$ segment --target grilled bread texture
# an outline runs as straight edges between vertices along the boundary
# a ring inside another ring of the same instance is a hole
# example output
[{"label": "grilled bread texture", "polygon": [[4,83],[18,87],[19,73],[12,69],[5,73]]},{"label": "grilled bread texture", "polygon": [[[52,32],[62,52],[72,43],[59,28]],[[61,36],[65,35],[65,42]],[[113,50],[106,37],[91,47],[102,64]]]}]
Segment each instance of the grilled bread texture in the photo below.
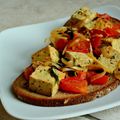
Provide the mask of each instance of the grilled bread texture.
[{"label": "grilled bread texture", "polygon": [[67,93],[60,91],[54,96],[53,97],[49,97],[35,93],[29,90],[28,87],[28,81],[25,80],[23,76],[23,74],[21,74],[14,82],[12,86],[12,90],[17,97],[19,99],[27,103],[39,106],[65,106],[77,104],[88,102],[96,99],[97,98],[101,97],[109,93],[116,88],[117,88],[120,83],[120,81],[114,78],[111,80],[106,84],[101,86],[102,85],[93,85],[95,86],[89,85],[89,93],[84,95],[80,94],[75,94]]}]

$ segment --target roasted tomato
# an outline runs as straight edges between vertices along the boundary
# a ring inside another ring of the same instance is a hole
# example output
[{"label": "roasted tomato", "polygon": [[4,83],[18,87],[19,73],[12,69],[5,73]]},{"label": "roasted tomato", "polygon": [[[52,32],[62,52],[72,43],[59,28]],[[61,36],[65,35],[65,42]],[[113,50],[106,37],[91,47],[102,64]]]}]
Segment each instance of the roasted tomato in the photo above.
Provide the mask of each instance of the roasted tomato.
[{"label": "roasted tomato", "polygon": [[77,71],[77,74],[80,80],[86,80],[87,72],[81,71]]},{"label": "roasted tomato", "polygon": [[[91,84],[96,85],[103,85],[107,83],[109,79],[109,76],[105,75],[101,77],[93,80],[91,77]],[[94,75],[94,77],[95,77],[95,76]]]},{"label": "roasted tomato", "polygon": [[90,32],[91,37],[97,36],[102,37],[106,37],[106,33],[104,31],[96,29],[92,29]]},{"label": "roasted tomato", "polygon": [[91,38],[91,43],[93,48],[97,48],[101,46],[102,40],[101,42],[101,37],[97,36],[95,36]]},{"label": "roasted tomato", "polygon": [[91,77],[95,75],[96,75],[96,73],[92,71],[91,72],[87,72],[86,77],[87,80],[90,85],[91,82]]},{"label": "roasted tomato", "polygon": [[109,79],[109,76],[105,75],[105,73],[98,73],[100,74],[93,72],[88,72],[87,75],[87,79],[90,84],[95,85],[103,85],[107,83]]},{"label": "roasted tomato", "polygon": [[77,39],[69,41],[68,45],[67,46],[67,50],[66,48],[67,51],[80,52],[86,53],[90,52],[90,42],[86,40],[82,40],[78,38]]},{"label": "roasted tomato", "polygon": [[120,32],[117,31],[120,30],[119,26],[120,28],[120,25],[118,25],[118,28],[116,25],[111,28],[105,28],[104,30],[107,35],[107,37],[119,37],[120,36]]},{"label": "roasted tomato", "polygon": [[69,40],[64,39],[60,39],[56,41],[55,46],[57,50],[62,51],[63,51],[63,50],[65,47],[68,41]]},{"label": "roasted tomato", "polygon": [[90,39],[93,50],[94,55],[96,56],[100,56],[101,52],[100,48],[102,43],[102,38],[105,37],[106,37],[106,33],[105,32],[101,30],[94,29],[90,31],[91,37],[91,39]]},{"label": "roasted tomato", "polygon": [[84,94],[88,93],[88,85],[87,80],[83,79],[82,79],[78,76],[74,76],[76,77],[69,77],[62,80],[61,81],[59,87],[60,85],[60,90],[65,92],[74,93],[79,93]]}]

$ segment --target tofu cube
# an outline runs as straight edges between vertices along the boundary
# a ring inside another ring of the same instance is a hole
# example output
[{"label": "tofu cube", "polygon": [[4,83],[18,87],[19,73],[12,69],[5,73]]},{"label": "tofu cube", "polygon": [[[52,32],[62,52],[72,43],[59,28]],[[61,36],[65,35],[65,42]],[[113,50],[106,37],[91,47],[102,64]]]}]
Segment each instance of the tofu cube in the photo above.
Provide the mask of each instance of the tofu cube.
[{"label": "tofu cube", "polygon": [[[35,71],[31,74],[29,82],[29,89],[34,92],[38,93],[42,95],[50,96],[54,96],[57,92],[59,87],[59,84],[60,80],[64,78],[65,77],[65,73],[61,72],[58,70],[54,68],[52,68],[48,66],[38,66]],[[53,71],[56,77],[50,73],[50,70],[53,70],[52,73]]]},{"label": "tofu cube", "polygon": [[[71,59],[72,57],[73,62],[73,66],[76,66],[81,67],[81,71],[83,69],[84,70],[86,68],[88,68],[86,67],[93,63],[93,59],[88,56],[87,54],[80,52],[75,52],[67,51],[66,54],[66,56],[70,56]],[[69,59],[69,58],[68,57],[68,59]]]},{"label": "tofu cube", "polygon": [[118,39],[113,39],[112,44],[111,42],[113,49],[114,49],[120,53],[120,38]]},{"label": "tofu cube", "polygon": [[[97,63],[98,61],[98,65],[99,63],[102,67],[102,69],[103,67],[105,71],[109,73],[113,73],[116,68],[118,63],[120,60],[120,53],[116,50],[111,47],[106,47],[106,51],[107,51],[109,52],[105,55],[108,55],[106,56],[103,54],[99,55],[101,56],[99,57]],[[111,48],[108,50],[107,49],[107,48]]]},{"label": "tofu cube", "polygon": [[57,50],[53,47],[49,45],[48,46],[40,50],[32,55],[32,64],[33,68],[35,68],[39,66],[40,65],[47,66],[51,66],[53,62],[54,63],[57,63],[59,60],[59,54]]},{"label": "tofu cube", "polygon": [[87,23],[93,20],[96,16],[96,12],[92,11],[88,8],[86,7],[84,7],[80,9],[75,12],[72,16],[72,18],[74,18],[84,22],[85,23]]}]

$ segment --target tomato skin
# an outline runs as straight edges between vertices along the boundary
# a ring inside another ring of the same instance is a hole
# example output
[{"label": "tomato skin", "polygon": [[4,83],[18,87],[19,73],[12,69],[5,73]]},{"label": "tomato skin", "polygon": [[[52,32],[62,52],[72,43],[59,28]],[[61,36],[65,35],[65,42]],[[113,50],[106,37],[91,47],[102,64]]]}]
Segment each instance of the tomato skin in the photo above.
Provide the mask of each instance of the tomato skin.
[{"label": "tomato skin", "polygon": [[114,24],[113,27],[109,28],[110,27],[105,28],[104,30],[92,29],[90,32],[91,37],[98,36],[102,38],[103,37],[113,37],[120,36],[120,33],[116,30],[120,30],[120,24]]},{"label": "tomato skin", "polygon": [[78,80],[86,80],[87,72],[82,71],[78,71],[77,73],[79,78]]},{"label": "tomato skin", "polygon": [[95,48],[100,47],[102,42],[101,41],[101,37],[97,36],[93,37],[92,36],[91,41],[92,47]]},{"label": "tomato skin", "polygon": [[29,76],[31,75],[34,70],[33,70],[32,66],[30,66],[26,68],[23,73],[25,79],[28,80],[29,80]]},{"label": "tomato skin", "polygon": [[111,19],[111,15],[110,17],[109,15],[105,13],[103,14],[97,14],[98,17],[101,18],[109,20]]},{"label": "tomato skin", "polygon": [[55,46],[58,51],[63,51],[63,50],[67,44],[68,40],[64,39],[60,39],[56,41]]},{"label": "tomato skin", "polygon": [[80,78],[77,76],[74,77],[69,77],[64,79],[60,81],[60,83],[59,87],[61,91],[72,93],[76,93],[80,94],[78,93],[85,94],[88,92],[88,88],[87,85],[88,87],[87,80],[78,79]]},{"label": "tomato skin", "polygon": [[102,43],[101,38],[102,37],[97,36],[93,36],[95,37],[91,38],[91,43],[93,50],[94,55],[96,56],[100,56],[101,52],[100,47]]},{"label": "tomato skin", "polygon": [[92,29],[90,32],[91,37],[98,36],[99,35],[101,37],[106,37],[106,33],[104,31],[96,29]]},{"label": "tomato skin", "polygon": [[103,85],[107,83],[109,79],[109,76],[105,75],[104,76],[99,78],[95,80],[94,79],[93,81],[91,77],[91,83],[93,85]]},{"label": "tomato skin", "polygon": [[89,84],[96,85],[103,85],[107,83],[109,79],[109,76],[103,74],[103,76],[100,72],[99,74],[95,72],[87,72],[87,79]]},{"label": "tomato skin", "polygon": [[90,31],[91,39],[90,38],[93,49],[94,48],[100,47],[102,43],[101,40],[102,38],[107,36],[107,35],[104,31],[96,29],[93,29]]},{"label": "tomato skin", "polygon": [[100,47],[101,47],[102,42],[102,38],[105,37],[106,37],[106,33],[104,31],[96,29],[92,29],[90,32],[91,36],[91,39],[90,39],[93,50],[93,52],[95,56],[99,56],[101,53]]},{"label": "tomato skin", "polygon": [[88,53],[90,52],[90,42],[86,40],[81,40],[75,39],[77,40],[72,40],[69,42],[66,50],[69,51],[77,52]]},{"label": "tomato skin", "polygon": [[98,46],[98,48],[93,49],[93,52],[96,57],[99,57],[101,54],[101,50]]},{"label": "tomato skin", "polygon": [[119,38],[120,34],[117,30],[119,30],[117,28],[113,26],[113,28],[105,28],[104,30],[106,33],[108,38],[109,37],[117,37],[118,36]]},{"label": "tomato skin", "polygon": [[120,29],[120,24],[113,24],[115,25],[111,28],[115,30],[116,30]]},{"label": "tomato skin", "polygon": [[91,77],[95,75],[96,75],[96,73],[91,71],[92,72],[87,72],[86,77],[89,84],[91,83]]}]

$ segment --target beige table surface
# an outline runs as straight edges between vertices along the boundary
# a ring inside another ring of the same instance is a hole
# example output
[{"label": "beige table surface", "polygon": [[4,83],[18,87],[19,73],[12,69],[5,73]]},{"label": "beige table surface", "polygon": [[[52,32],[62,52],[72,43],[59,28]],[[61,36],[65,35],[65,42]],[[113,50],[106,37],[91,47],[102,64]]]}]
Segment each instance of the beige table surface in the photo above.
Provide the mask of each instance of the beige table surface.
[{"label": "beige table surface", "polygon": [[[84,6],[88,6],[92,8],[106,4],[110,4],[120,6],[120,0],[0,0],[0,31],[4,30],[8,28],[18,26],[30,24],[38,23],[64,17],[70,15],[77,9],[84,5]],[[120,107],[115,107],[115,108],[92,114],[91,115],[97,118],[94,118],[88,115],[83,116],[70,119],[66,119],[69,120],[94,120],[98,119],[105,120],[119,120],[120,118]],[[6,113],[0,102],[0,120],[16,120],[16,119]]]}]

